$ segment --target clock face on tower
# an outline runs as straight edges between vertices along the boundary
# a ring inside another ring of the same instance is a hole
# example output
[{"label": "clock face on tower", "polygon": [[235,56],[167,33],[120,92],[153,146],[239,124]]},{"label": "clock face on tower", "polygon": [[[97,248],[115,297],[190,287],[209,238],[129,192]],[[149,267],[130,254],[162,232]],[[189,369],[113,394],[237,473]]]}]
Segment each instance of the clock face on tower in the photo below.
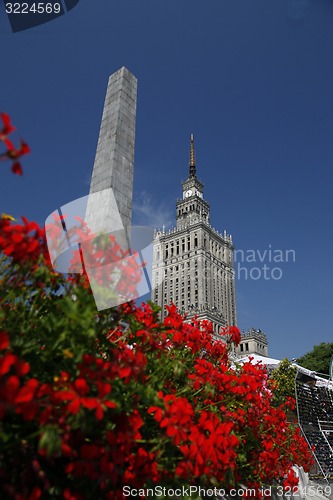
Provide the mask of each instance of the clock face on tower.
[{"label": "clock face on tower", "polygon": [[185,197],[187,198],[191,196],[192,194],[192,190],[187,190],[185,193]]}]

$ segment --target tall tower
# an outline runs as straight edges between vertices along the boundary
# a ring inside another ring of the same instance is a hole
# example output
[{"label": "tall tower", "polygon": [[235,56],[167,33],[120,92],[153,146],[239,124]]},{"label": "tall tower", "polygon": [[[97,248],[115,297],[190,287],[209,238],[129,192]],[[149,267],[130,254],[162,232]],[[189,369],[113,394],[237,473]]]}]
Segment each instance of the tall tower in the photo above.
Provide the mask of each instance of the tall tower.
[{"label": "tall tower", "polygon": [[208,319],[213,323],[214,334],[218,335],[220,328],[227,325],[236,325],[237,321],[235,289],[235,279],[233,253],[234,248],[231,235],[227,235],[225,230],[223,236],[210,225],[210,207],[208,202],[204,200],[203,191],[203,185],[197,177],[193,134],[190,140],[190,150],[189,173],[187,180],[182,183],[182,199],[176,202],[176,227],[168,231],[156,231],[155,235],[152,278],[153,282],[152,300],[162,308],[162,319],[166,313],[166,305],[174,303],[180,312],[186,312],[189,318],[195,315],[202,319]]},{"label": "tall tower", "polygon": [[[89,195],[86,202],[85,221],[89,229],[100,239],[101,247],[105,250],[106,241],[112,246],[111,240],[104,240],[105,236],[111,234],[115,237],[117,242],[123,250],[129,250],[131,246],[132,195],[133,189],[134,161],[137,89],[137,78],[124,67],[123,67],[109,77],[91,182]],[[106,260],[90,267],[85,260],[85,267],[98,309],[101,310],[116,306],[138,296],[130,292],[133,283],[128,282],[128,275],[122,272],[116,261]],[[91,251],[91,243],[88,239],[87,244],[83,243],[81,249],[83,253]],[[135,262],[134,256],[128,258]]]},{"label": "tall tower", "polygon": [[86,221],[90,229],[96,233],[102,232],[107,233],[124,228],[127,232],[131,226],[132,212],[132,201],[134,166],[134,157],[137,90],[137,79],[130,71],[123,67],[109,77],[100,130],[93,170],[92,175],[86,215]]}]

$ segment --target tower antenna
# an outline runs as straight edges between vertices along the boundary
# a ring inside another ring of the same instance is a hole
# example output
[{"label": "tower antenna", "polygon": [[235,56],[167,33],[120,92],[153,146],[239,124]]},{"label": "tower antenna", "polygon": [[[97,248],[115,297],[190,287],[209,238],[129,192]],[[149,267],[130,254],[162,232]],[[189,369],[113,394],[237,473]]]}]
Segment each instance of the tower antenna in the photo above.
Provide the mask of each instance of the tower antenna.
[{"label": "tower antenna", "polygon": [[196,177],[195,155],[194,144],[194,136],[195,135],[191,134],[190,139],[190,155],[189,170],[189,174],[190,178]]}]

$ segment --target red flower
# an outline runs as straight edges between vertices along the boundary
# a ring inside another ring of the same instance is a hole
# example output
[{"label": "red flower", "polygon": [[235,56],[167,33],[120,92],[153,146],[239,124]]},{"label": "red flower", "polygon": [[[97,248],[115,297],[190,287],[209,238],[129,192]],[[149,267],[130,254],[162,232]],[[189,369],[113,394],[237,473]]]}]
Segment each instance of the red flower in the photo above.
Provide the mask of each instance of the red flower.
[{"label": "red flower", "polygon": [[9,337],[7,333],[3,331],[0,331],[0,350],[5,350],[9,345]]},{"label": "red flower", "polygon": [[8,373],[12,365],[16,362],[17,358],[16,356],[8,352],[0,359],[0,375],[4,375]]},{"label": "red flower", "polygon": [[179,397],[179,398],[173,395],[168,395],[163,398],[165,405],[165,411],[159,411],[159,408],[155,407],[151,407],[148,409],[148,413],[155,413],[155,420],[158,421],[161,428],[165,428],[167,436],[172,437],[175,445],[179,445],[179,443],[187,438],[190,428],[190,424],[194,415],[193,408],[186,398]]},{"label": "red flower", "polygon": [[235,346],[236,346],[240,343],[241,339],[241,335],[240,331],[237,327],[233,326],[227,326],[227,327],[221,329],[221,335],[225,336],[228,343],[234,342]]},{"label": "red flower", "polygon": [[15,375],[13,375],[8,377],[5,381],[3,385],[3,391],[1,394],[1,399],[7,402],[13,403],[15,397],[20,386],[20,382],[19,378]]},{"label": "red flower", "polygon": [[14,174],[21,175],[23,174],[22,168],[19,159],[30,152],[30,148],[27,143],[22,140],[20,142],[20,147],[16,149],[13,144],[8,138],[8,135],[12,133],[16,129],[11,124],[10,116],[5,113],[1,113],[1,118],[3,122],[3,127],[0,131],[0,139],[5,145],[7,149],[5,152],[0,155],[0,160],[4,161],[7,160],[12,160],[13,164],[11,169]]},{"label": "red flower", "polygon": [[14,224],[6,218],[0,219],[0,248],[7,256],[12,257],[14,261],[19,261],[20,263],[24,263],[30,260],[35,265],[40,255],[43,254],[47,263],[49,262],[48,258],[48,254],[45,243],[45,231],[38,226],[37,222],[29,221],[24,217],[22,217],[23,224]]},{"label": "red flower", "polygon": [[25,403],[29,402],[33,400],[37,390],[39,386],[39,382],[36,379],[32,378],[20,389],[16,397],[15,398],[15,402],[16,404],[21,403]]},{"label": "red flower", "polygon": [[128,468],[125,472],[123,478],[124,484],[140,484],[137,479],[141,477],[143,478],[151,480],[157,483],[159,479],[160,475],[158,471],[158,465],[156,461],[156,457],[152,452],[147,452],[144,448],[140,447],[135,453],[130,455],[129,460],[130,464]]},{"label": "red flower", "polygon": [[284,488],[297,486],[299,482],[299,480],[296,476],[293,470],[290,470],[288,473],[286,478],[283,483]]},{"label": "red flower", "polygon": [[[74,415],[78,413],[82,407],[91,410],[95,410],[95,418],[98,420],[102,420],[104,416],[105,407],[106,408],[112,409],[117,407],[116,403],[105,398],[111,392],[111,385],[102,383],[98,384],[98,396],[87,397],[92,391],[92,387],[90,387],[84,378],[80,377],[67,389],[55,391],[53,398],[55,402],[63,402],[67,405],[65,410]],[[63,381],[63,376],[59,381],[60,385]]]},{"label": "red flower", "polygon": [[0,131],[0,141],[4,141],[7,146],[9,145],[6,143],[8,135],[15,131],[15,127],[11,125],[11,120],[9,115],[5,113],[1,113],[0,116],[3,122],[3,127]]},{"label": "red flower", "polygon": [[23,175],[23,171],[20,162],[16,161],[17,162],[14,162],[11,168],[11,170],[14,174],[22,176]]},{"label": "red flower", "polygon": [[7,145],[8,149],[6,153],[4,154],[10,159],[15,160],[29,153],[30,153],[30,148],[27,143],[25,143],[21,138],[20,144],[20,148],[16,149],[11,141],[7,141]]}]

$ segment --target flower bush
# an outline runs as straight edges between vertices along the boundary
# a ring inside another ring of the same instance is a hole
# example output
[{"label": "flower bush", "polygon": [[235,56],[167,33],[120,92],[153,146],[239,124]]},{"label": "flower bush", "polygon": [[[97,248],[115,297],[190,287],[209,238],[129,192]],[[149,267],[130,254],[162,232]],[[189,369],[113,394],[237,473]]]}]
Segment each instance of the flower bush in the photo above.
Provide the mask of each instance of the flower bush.
[{"label": "flower bush", "polygon": [[293,464],[310,466],[311,454],[298,429],[287,423],[284,406],[273,407],[269,378],[264,368],[247,363],[242,366],[234,366],[230,359],[230,347],[239,342],[240,334],[236,327],[227,327],[221,333],[220,340],[214,341],[211,322],[195,319],[187,323],[172,304],[168,308],[168,315],[162,323],[159,319],[159,309],[149,302],[140,306],[130,303],[98,313],[85,276],[59,276],[51,267],[46,246],[44,229],[25,219],[21,225],[5,216],[0,220],[0,300],[0,497],[18,500],[33,499],[124,499],[123,487],[143,488],[158,485],[173,487],[194,485],[229,488],[243,485],[257,489],[259,499],[261,486],[278,482],[291,485],[296,483],[291,468]]}]

